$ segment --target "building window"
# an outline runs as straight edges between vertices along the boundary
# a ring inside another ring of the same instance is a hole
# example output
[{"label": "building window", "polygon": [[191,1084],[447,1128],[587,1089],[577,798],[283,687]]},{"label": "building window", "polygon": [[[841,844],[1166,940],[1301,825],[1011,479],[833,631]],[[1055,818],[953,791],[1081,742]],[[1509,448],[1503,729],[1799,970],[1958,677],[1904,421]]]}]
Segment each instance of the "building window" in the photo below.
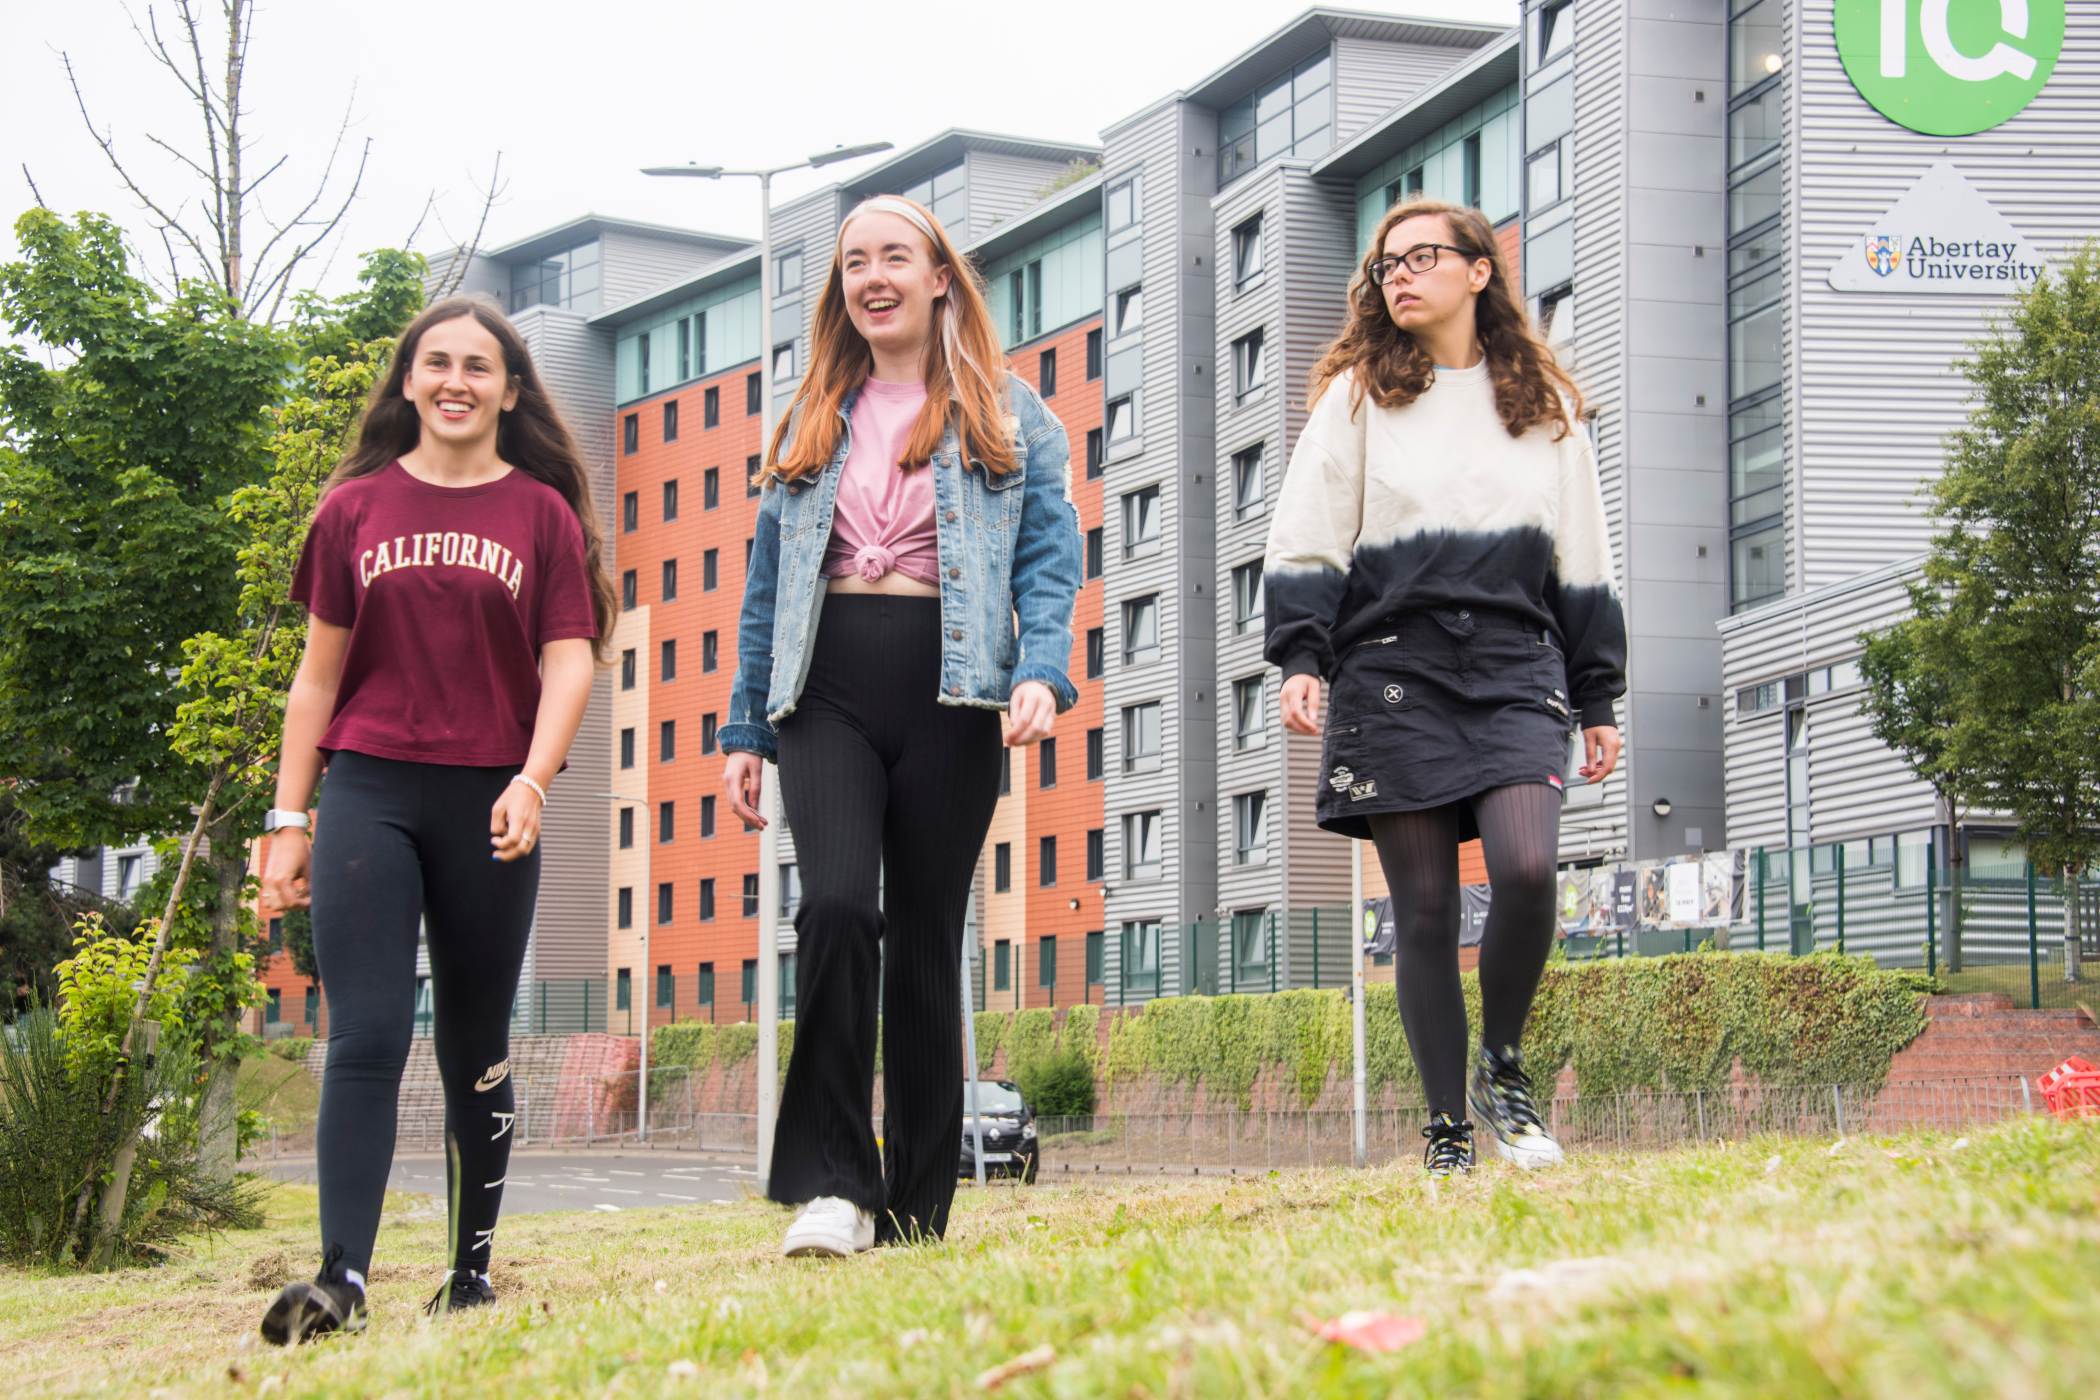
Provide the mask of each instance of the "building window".
[{"label": "building window", "polygon": [[632,455],[638,451],[639,441],[639,414],[630,413],[624,416],[622,433],[623,455]]},{"label": "building window", "polygon": [[1246,751],[1267,746],[1268,735],[1266,675],[1255,675],[1234,681],[1233,689],[1235,751]]},{"label": "building window", "polygon": [[627,968],[617,969],[615,992],[615,1009],[623,1011],[631,1010],[631,970]]},{"label": "building window", "polygon": [[715,999],[715,970],[713,962],[702,962],[698,969],[698,1001],[700,1005],[711,1007]]},{"label": "building window", "polygon": [[627,727],[620,730],[619,751],[619,768],[624,769],[631,769],[635,766],[636,750],[636,730],[632,727]]},{"label": "building window", "polygon": [[1114,334],[1119,337],[1139,329],[1143,322],[1143,286],[1133,286],[1115,293],[1112,325]]},{"label": "building window", "polygon": [[965,181],[966,167],[961,161],[897,192],[927,207],[957,240],[964,239],[968,214],[967,189]]},{"label": "building window", "polygon": [[1085,344],[1086,376],[1087,382],[1093,382],[1101,378],[1103,371],[1103,334],[1101,329],[1097,327],[1086,332]]},{"label": "building window", "polygon": [[1101,577],[1103,570],[1103,527],[1095,526],[1087,531],[1085,537],[1085,579],[1090,580]]},{"label": "building window", "polygon": [[1038,787],[1044,789],[1055,787],[1057,783],[1056,764],[1056,742],[1054,737],[1047,737],[1038,742]]},{"label": "building window", "polygon": [[719,655],[718,632],[714,631],[703,632],[702,665],[703,674],[717,671],[719,666]]},{"label": "building window", "polygon": [[760,497],[761,491],[758,480],[761,462],[761,457],[754,454],[746,458],[747,490],[747,499]]},{"label": "building window", "polygon": [[720,468],[707,468],[704,474],[703,485],[703,508],[710,511],[716,509],[720,503]]},{"label": "building window", "polygon": [[1085,441],[1085,476],[1090,480],[1101,478],[1105,458],[1104,443],[1104,430],[1099,427],[1087,430]]},{"label": "building window", "polygon": [[1158,920],[1126,921],[1123,926],[1123,958],[1125,980],[1155,980],[1159,971],[1159,942],[1160,924]]},{"label": "building window", "polygon": [[659,726],[659,763],[669,763],[675,760],[676,750],[676,720],[663,720]]},{"label": "building window", "polygon": [[703,428],[710,429],[717,427],[720,422],[720,386],[711,386],[705,390],[703,398]]},{"label": "building window", "polygon": [[1269,921],[1264,911],[1236,911],[1232,917],[1232,947],[1239,980],[1257,980],[1269,974]]},{"label": "building window", "polygon": [[1260,213],[1232,228],[1232,248],[1234,284],[1236,289],[1244,289],[1259,281],[1264,269],[1263,218]]},{"label": "building window", "polygon": [[1098,679],[1105,673],[1105,628],[1089,628],[1086,634],[1086,675],[1088,679]]},{"label": "building window", "polygon": [[1006,892],[1010,890],[1012,873],[1011,843],[1001,842],[994,845],[994,892]]},{"label": "building window", "polygon": [[1053,834],[1039,837],[1038,880],[1039,887],[1051,887],[1057,884],[1057,859],[1056,838]]},{"label": "building window", "polygon": [[1055,395],[1057,391],[1057,365],[1055,348],[1043,350],[1039,355],[1039,395],[1046,399]]},{"label": "building window", "polygon": [[623,572],[621,583],[621,611],[632,611],[638,606],[638,588],[637,571],[629,569]]},{"label": "building window", "polygon": [[1332,141],[1331,53],[1324,50],[1220,112],[1218,131],[1218,184],[1220,188],[1263,163],[1282,155],[1313,156],[1326,152]]},{"label": "building window", "polygon": [[1537,12],[1534,54],[1534,67],[1542,65],[1571,47],[1574,35],[1574,0],[1545,0]]},{"label": "building window", "polygon": [[1233,798],[1235,822],[1235,865],[1265,864],[1268,858],[1268,832],[1266,792],[1238,794]]},{"label": "building window", "polygon": [[1157,700],[1124,707],[1121,711],[1123,735],[1123,771],[1127,773],[1150,772],[1160,767],[1161,705]]},{"label": "building window", "polygon": [[711,876],[700,880],[699,919],[704,922],[713,921],[716,913],[715,902],[715,881]]},{"label": "building window", "polygon": [[1232,579],[1234,602],[1234,634],[1245,634],[1251,630],[1260,630],[1263,620],[1263,560],[1258,559],[1233,568]]},{"label": "building window", "polygon": [[716,591],[719,583],[718,550],[711,548],[703,553],[703,592]]},{"label": "building window", "polygon": [[1136,396],[1132,394],[1109,401],[1106,407],[1106,438],[1111,443],[1127,441],[1138,436],[1139,426]]},{"label": "building window", "polygon": [[663,483],[663,496],[662,519],[666,523],[678,520],[679,510],[679,483],[675,478]]},{"label": "building window", "polygon": [[1009,940],[999,938],[994,945],[994,978],[993,989],[997,991],[1009,990],[1011,977]]},{"label": "building window", "polygon": [[1104,931],[1089,931],[1085,937],[1085,978],[1089,985],[1101,985],[1105,976]]},{"label": "building window", "polygon": [[1057,938],[1053,936],[1046,936],[1038,939],[1038,986],[1054,990],[1057,978]]},{"label": "building window", "polygon": [[677,559],[666,559],[661,566],[661,593],[662,601],[667,603],[675,600],[677,596],[678,574]]},{"label": "building window", "polygon": [[1265,384],[1264,332],[1258,329],[1232,343],[1236,399],[1244,400],[1259,392]]},{"label": "building window", "polygon": [[622,887],[617,890],[616,901],[616,922],[618,929],[631,929],[633,922],[633,889],[629,887]]},{"label": "building window", "polygon": [[773,379],[776,385],[790,382],[796,378],[796,343],[791,341],[774,346],[773,352]]},{"label": "building window", "polygon": [[544,304],[582,311],[596,311],[600,304],[600,244],[595,238],[511,267],[510,311],[514,314],[534,305]]},{"label": "building window", "polygon": [[1101,726],[1087,729],[1087,767],[1086,776],[1088,781],[1101,780],[1104,775],[1104,730]]},{"label": "building window", "polygon": [[1011,786],[1012,752],[1011,748],[1001,747],[999,755],[999,772],[997,790],[997,795],[1003,797],[1010,794]]},{"label": "building window", "polygon": [[1105,232],[1112,234],[1135,223],[1138,218],[1138,182],[1135,177],[1108,188],[1104,199],[1106,213]]},{"label": "building window", "polygon": [[1099,882],[1104,879],[1104,863],[1105,833],[1103,828],[1088,829],[1086,837],[1086,880],[1090,882]]},{"label": "building window", "polygon": [[623,807],[618,812],[617,825],[618,829],[617,848],[622,850],[631,849],[634,844],[634,810],[630,807]]},{"label": "building window", "polygon": [[674,680],[676,675],[676,639],[667,639],[660,646],[660,681],[668,683]]},{"label": "building window", "polygon": [[656,1005],[660,1008],[673,1006],[675,997],[675,979],[670,965],[659,965],[656,974]]},{"label": "building window", "polygon": [[622,533],[633,533],[638,527],[638,492],[626,492],[622,499],[621,522]]},{"label": "building window", "polygon": [[759,875],[755,872],[743,874],[742,881],[742,918],[757,918],[760,912],[760,894]]},{"label": "building window", "polygon": [[1233,454],[1232,461],[1235,519],[1245,520],[1261,513],[1265,503],[1265,444],[1258,443]]},{"label": "building window", "polygon": [[791,951],[778,954],[779,1015],[781,1019],[793,1019],[795,1011],[797,955]]},{"label": "building window", "polygon": [[716,797],[709,795],[701,797],[700,822],[700,838],[705,839],[714,837],[716,833]]},{"label": "building window", "polygon": [[717,748],[717,712],[706,712],[702,717],[701,752],[705,754],[713,754]]},{"label": "building window", "polygon": [[673,909],[673,885],[669,882],[664,882],[657,885],[657,907],[656,922],[660,925],[672,923]]},{"label": "building window", "polygon": [[635,648],[623,649],[621,657],[621,690],[634,690],[637,678],[636,653]]},{"label": "building window", "polygon": [[746,416],[759,417],[762,412],[762,375],[757,371],[753,371],[746,375],[745,383],[746,391]]},{"label": "building window", "polygon": [[1122,660],[1125,665],[1142,664],[1158,660],[1160,648],[1158,618],[1158,598],[1156,594],[1123,602],[1121,610],[1123,647]]},{"label": "building window", "polygon": [[1728,355],[1730,474],[1730,609],[1748,608],[1785,593],[1787,544],[1784,509],[1786,475],[1782,343],[1786,249],[1782,240],[1781,202],[1784,155],[1779,145],[1783,73],[1781,0],[1736,0],[1729,26],[1728,203]]},{"label": "building window", "polygon": [[799,908],[802,889],[799,873],[799,864],[792,862],[783,862],[778,865],[778,916],[784,920],[792,920]]},{"label": "building window", "polygon": [[1159,485],[1153,484],[1123,495],[1121,499],[1122,509],[1123,555],[1126,559],[1156,552],[1160,543]]},{"label": "building window", "polygon": [[741,1000],[747,1010],[756,1003],[756,970],[757,964],[755,959],[743,959],[741,967]]},{"label": "building window", "polygon": [[678,401],[673,399],[663,403],[663,441],[667,443],[677,440],[679,433]]}]

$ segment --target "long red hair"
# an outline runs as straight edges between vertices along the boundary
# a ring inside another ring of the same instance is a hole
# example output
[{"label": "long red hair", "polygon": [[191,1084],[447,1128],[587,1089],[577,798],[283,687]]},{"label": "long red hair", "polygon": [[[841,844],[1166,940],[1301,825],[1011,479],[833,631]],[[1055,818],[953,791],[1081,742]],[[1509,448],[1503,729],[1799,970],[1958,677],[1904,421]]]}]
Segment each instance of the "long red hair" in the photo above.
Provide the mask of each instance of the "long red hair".
[{"label": "long red hair", "polygon": [[1348,322],[1313,370],[1309,397],[1314,403],[1342,373],[1353,370],[1352,412],[1367,394],[1379,407],[1405,407],[1429,388],[1436,368],[1428,351],[1392,321],[1381,286],[1369,275],[1370,264],[1384,257],[1387,235],[1401,221],[1423,215],[1441,215],[1450,230],[1451,241],[1469,261],[1487,260],[1491,267],[1488,283],[1474,299],[1475,326],[1494,389],[1499,419],[1513,438],[1536,426],[1552,426],[1558,441],[1583,415],[1581,392],[1536,331],[1515,291],[1491,225],[1477,209],[1423,197],[1411,197],[1394,206],[1381,219],[1367,255],[1350,280]]},{"label": "long red hair", "polygon": [[903,448],[901,465],[907,469],[924,466],[939,448],[948,424],[953,421],[965,453],[999,476],[1017,468],[1006,395],[1003,353],[975,266],[960,254],[935,216],[916,201],[886,194],[861,202],[841,225],[826,283],[814,315],[808,368],[786,415],[774,431],[761,480],[791,480],[819,473],[829,465],[841,433],[840,406],[869,379],[873,366],[872,351],[849,319],[843,287],[842,252],[846,228],[862,213],[889,212],[907,219],[926,237],[936,266],[950,271],[949,289],[933,302],[933,333],[928,337],[923,372],[926,401]]}]

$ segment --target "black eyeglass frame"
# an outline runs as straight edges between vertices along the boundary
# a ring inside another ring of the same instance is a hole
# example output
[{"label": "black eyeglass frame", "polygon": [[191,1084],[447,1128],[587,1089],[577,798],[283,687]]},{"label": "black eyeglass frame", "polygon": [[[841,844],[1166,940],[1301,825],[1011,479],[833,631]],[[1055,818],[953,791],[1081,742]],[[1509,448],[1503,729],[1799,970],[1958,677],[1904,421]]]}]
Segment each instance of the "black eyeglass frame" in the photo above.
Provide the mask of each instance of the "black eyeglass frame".
[{"label": "black eyeglass frame", "polygon": [[[1391,280],[1392,272],[1405,262],[1410,271],[1418,275],[1433,270],[1437,264],[1441,249],[1451,251],[1470,261],[1480,261],[1484,256],[1455,245],[1439,243],[1417,244],[1402,255],[1390,255],[1373,260],[1365,265],[1365,273],[1375,285],[1384,285]],[[1427,253],[1427,262],[1418,264],[1418,256]]]}]

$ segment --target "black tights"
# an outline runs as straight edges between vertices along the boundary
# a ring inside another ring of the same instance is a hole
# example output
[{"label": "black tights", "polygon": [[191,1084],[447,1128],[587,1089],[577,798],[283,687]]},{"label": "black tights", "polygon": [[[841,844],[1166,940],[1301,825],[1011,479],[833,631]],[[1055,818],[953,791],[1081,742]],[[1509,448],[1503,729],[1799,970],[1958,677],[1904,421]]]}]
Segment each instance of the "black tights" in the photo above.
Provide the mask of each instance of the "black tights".
[{"label": "black tights", "polygon": [[452,1269],[486,1272],[500,1206],[516,1110],[507,1047],[512,1008],[534,910],[539,870],[538,849],[507,864],[491,860],[489,812],[515,770],[402,762],[339,751],[329,765],[318,810],[311,870],[314,949],[331,1016],[316,1142],[323,1250],[341,1246],[343,1268],[362,1274],[367,1270],[395,1145],[397,1097],[413,1033],[419,919],[425,932],[431,971],[434,1050],[444,1089]]},{"label": "black tights", "polygon": [[[1461,810],[1456,803],[1425,811],[1379,814],[1369,818],[1378,856],[1394,899],[1397,945],[1397,996],[1403,1024],[1431,1113],[1464,1119],[1467,1030],[1459,973],[1460,893],[1458,867]],[[1488,790],[1468,800],[1482,839],[1492,895],[1481,951],[1482,1043],[1499,1048],[1517,1045],[1555,935],[1556,872],[1561,793],[1547,784],[1520,784]]]}]

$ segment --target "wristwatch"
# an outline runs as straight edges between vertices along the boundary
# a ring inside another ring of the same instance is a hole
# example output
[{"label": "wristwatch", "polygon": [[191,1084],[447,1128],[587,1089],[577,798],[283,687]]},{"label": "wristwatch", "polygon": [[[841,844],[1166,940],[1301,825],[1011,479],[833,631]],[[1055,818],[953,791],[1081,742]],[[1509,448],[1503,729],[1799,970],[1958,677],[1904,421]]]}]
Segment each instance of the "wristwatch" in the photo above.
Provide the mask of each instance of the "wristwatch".
[{"label": "wristwatch", "polygon": [[264,823],[265,834],[271,834],[280,829],[289,828],[308,830],[310,826],[308,815],[302,811],[272,808],[266,812]]}]

